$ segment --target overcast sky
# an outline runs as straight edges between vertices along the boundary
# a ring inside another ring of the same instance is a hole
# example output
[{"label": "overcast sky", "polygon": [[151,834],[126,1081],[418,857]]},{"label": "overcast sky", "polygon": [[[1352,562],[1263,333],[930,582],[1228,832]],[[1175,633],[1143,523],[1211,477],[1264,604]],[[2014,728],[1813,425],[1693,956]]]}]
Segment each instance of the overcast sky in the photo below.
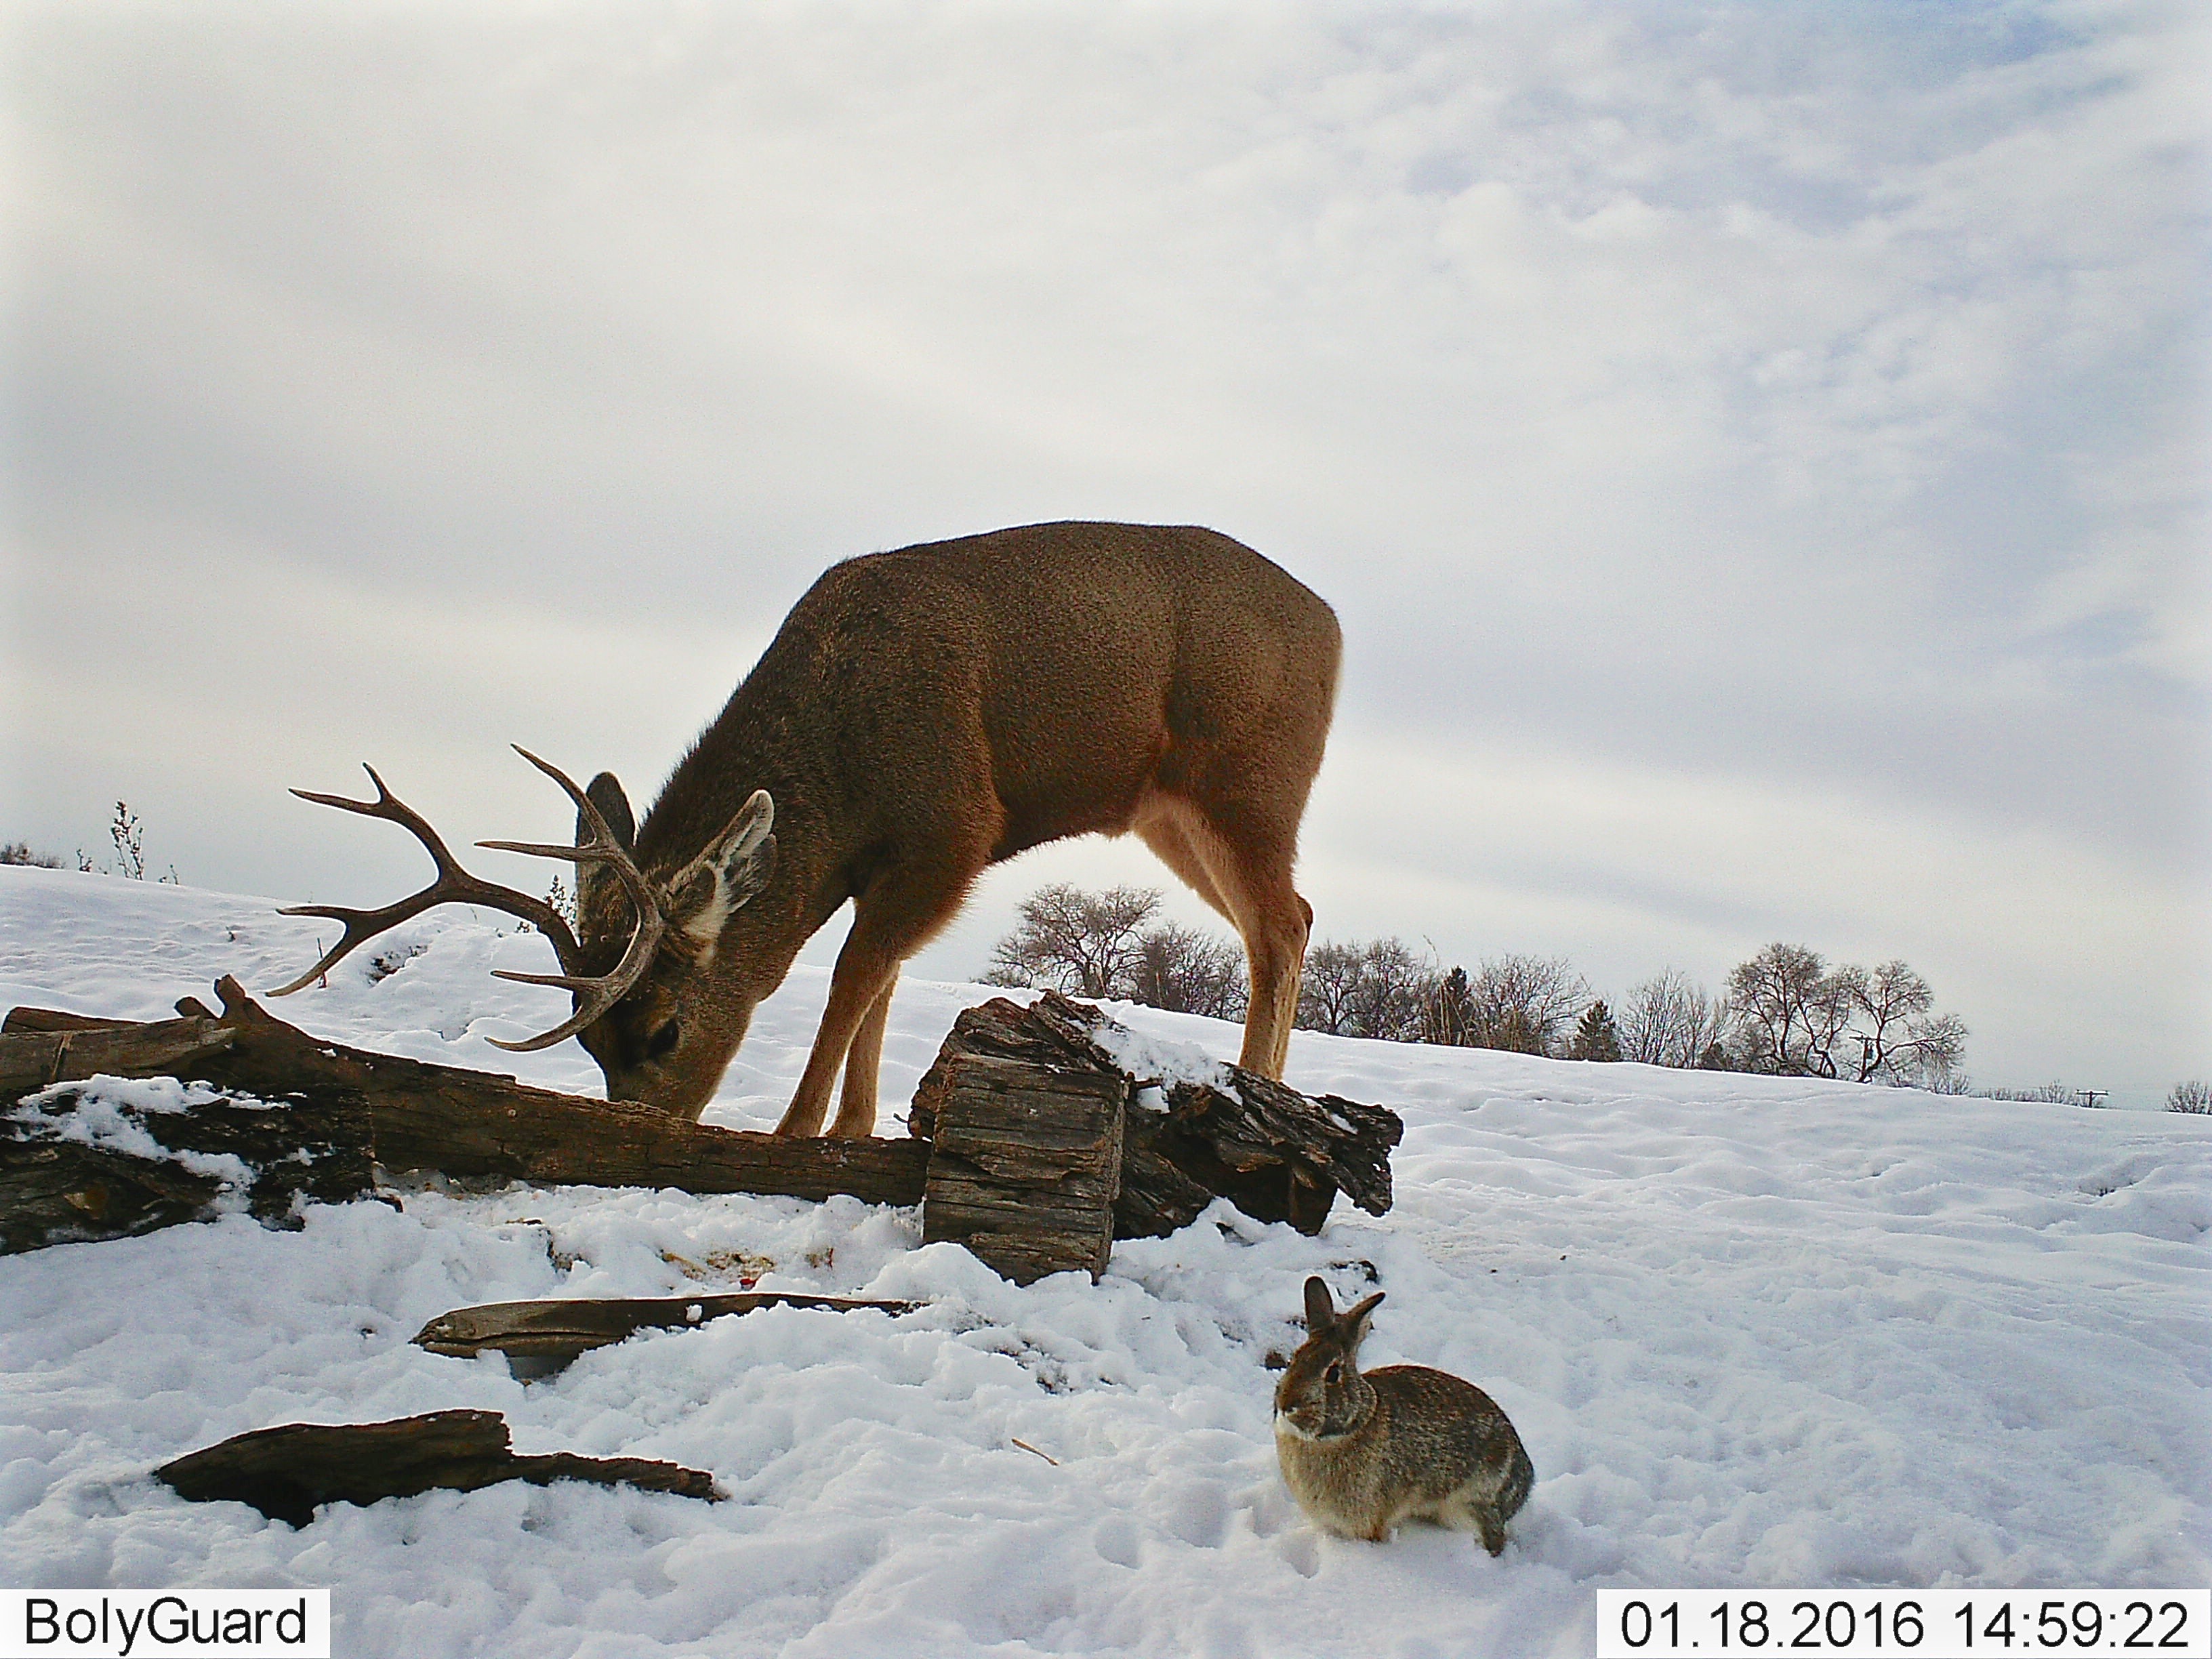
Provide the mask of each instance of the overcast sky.
[{"label": "overcast sky", "polygon": [[[102,859],[118,797],[143,817],[149,864],[198,886],[377,902],[416,885],[424,861],[403,833],[294,801],[286,785],[353,791],[367,759],[455,841],[566,836],[567,808],[507,743],[650,793],[819,570],[846,555],[1038,520],[1081,517],[1208,524],[1265,550],[1334,604],[1347,635],[1344,688],[1300,866],[1322,937],[1406,936],[1451,963],[1511,951],[1565,955],[1610,995],[1670,964],[1708,981],[1776,939],[1863,963],[1905,957],[1969,1023],[1976,1079],[2154,1091],[2212,1071],[2212,750],[2207,750],[2206,9],[2179,3],[1252,5],[28,5],[4,11],[7,648],[0,837]],[[973,975],[1022,896],[1046,879],[1174,884],[1137,843],[1087,841],[997,871],[918,972]],[[543,890],[544,867],[480,854],[484,872]]]}]

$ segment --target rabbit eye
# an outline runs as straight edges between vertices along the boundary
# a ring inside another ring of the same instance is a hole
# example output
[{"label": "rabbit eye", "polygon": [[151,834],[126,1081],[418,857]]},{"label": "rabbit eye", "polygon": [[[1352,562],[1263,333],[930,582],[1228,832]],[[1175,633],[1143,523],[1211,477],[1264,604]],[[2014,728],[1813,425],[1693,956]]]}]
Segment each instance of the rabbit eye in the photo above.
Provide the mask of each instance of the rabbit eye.
[{"label": "rabbit eye", "polygon": [[1342,1367],[1340,1362],[1333,1362],[1326,1368],[1325,1374],[1326,1380],[1333,1383],[1342,1381]]}]

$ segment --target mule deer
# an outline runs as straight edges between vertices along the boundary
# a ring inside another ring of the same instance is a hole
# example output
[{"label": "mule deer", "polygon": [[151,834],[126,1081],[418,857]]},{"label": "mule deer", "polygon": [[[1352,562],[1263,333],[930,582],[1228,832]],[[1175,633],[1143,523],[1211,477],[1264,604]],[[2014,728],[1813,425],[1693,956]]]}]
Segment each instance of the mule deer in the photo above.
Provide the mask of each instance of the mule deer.
[{"label": "mule deer", "polygon": [[1328,605],[1255,550],[1201,528],[1060,522],[856,557],[832,568],[801,598],[753,671],[678,765],[641,823],[610,773],[585,789],[523,750],[569,793],[578,811],[574,846],[481,843],[577,862],[579,926],[574,933],[544,901],[467,876],[428,824],[384,788],[369,802],[295,791],[306,799],[403,823],[428,848],[440,872],[430,888],[375,912],[308,905],[289,911],[342,921],[340,942],[281,995],[301,988],[366,939],[447,899],[491,906],[531,920],[554,942],[562,973],[501,976],[571,990],[572,1018],[511,1049],[538,1049],[576,1034],[605,1073],[607,1094],[698,1116],[742,1041],[755,1006],[781,983],[803,944],[849,898],[855,908],[808,1061],[778,1133],[818,1134],[841,1066],[845,1080],[832,1133],[859,1138],[874,1132],[878,1067],[899,967],[953,917],[981,871],[1039,843],[1090,832],[1136,833],[1243,938],[1252,983],[1241,1063],[1281,1077],[1312,912],[1291,885],[1297,832],[1330,722],[1341,641]]}]

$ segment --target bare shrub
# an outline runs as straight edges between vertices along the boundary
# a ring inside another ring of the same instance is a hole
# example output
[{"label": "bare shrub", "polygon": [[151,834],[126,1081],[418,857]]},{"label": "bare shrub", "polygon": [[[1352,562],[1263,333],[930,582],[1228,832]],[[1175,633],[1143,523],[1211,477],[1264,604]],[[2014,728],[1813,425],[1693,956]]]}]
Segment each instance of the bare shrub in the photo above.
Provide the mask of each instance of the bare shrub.
[{"label": "bare shrub", "polygon": [[1723,1037],[1727,1024],[1726,1004],[1681,971],[1670,968],[1631,988],[1616,1018],[1623,1059],[1643,1063],[1685,1069],[1698,1068],[1710,1046]]},{"label": "bare shrub", "polygon": [[1400,939],[1389,938],[1363,942],[1323,943],[1309,951],[1302,976],[1298,1027],[1339,1035],[1403,1042],[1422,1041],[1427,1013],[1438,980],[1425,962]]},{"label": "bare shrub", "polygon": [[1537,1054],[1555,1054],[1563,1051],[1566,1030],[1590,1000],[1589,983],[1565,959],[1512,953],[1484,960],[1468,982],[1469,1018],[1468,1045]]},{"label": "bare shrub", "polygon": [[1094,1000],[1136,1000],[1144,927],[1157,914],[1162,896],[1158,890],[1116,887],[1097,896],[1068,884],[1055,884],[1039,889],[1018,906],[1017,927],[997,944],[984,983],[1010,987],[1041,987]]},{"label": "bare shrub", "polygon": [[2203,1079],[2189,1079],[2174,1084],[2166,1101],[2166,1109],[2172,1112],[2197,1115],[2212,1115],[2212,1083]]}]

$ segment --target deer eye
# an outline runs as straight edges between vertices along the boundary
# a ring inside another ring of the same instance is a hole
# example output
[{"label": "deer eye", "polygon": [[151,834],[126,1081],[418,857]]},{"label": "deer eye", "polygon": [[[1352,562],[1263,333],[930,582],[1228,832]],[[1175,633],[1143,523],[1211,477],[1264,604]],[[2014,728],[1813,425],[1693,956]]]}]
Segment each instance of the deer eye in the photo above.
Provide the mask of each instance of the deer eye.
[{"label": "deer eye", "polygon": [[653,1033],[647,1044],[645,1056],[648,1060],[659,1059],[672,1050],[677,1044],[680,1035],[678,1020],[670,1019],[661,1024]]}]

